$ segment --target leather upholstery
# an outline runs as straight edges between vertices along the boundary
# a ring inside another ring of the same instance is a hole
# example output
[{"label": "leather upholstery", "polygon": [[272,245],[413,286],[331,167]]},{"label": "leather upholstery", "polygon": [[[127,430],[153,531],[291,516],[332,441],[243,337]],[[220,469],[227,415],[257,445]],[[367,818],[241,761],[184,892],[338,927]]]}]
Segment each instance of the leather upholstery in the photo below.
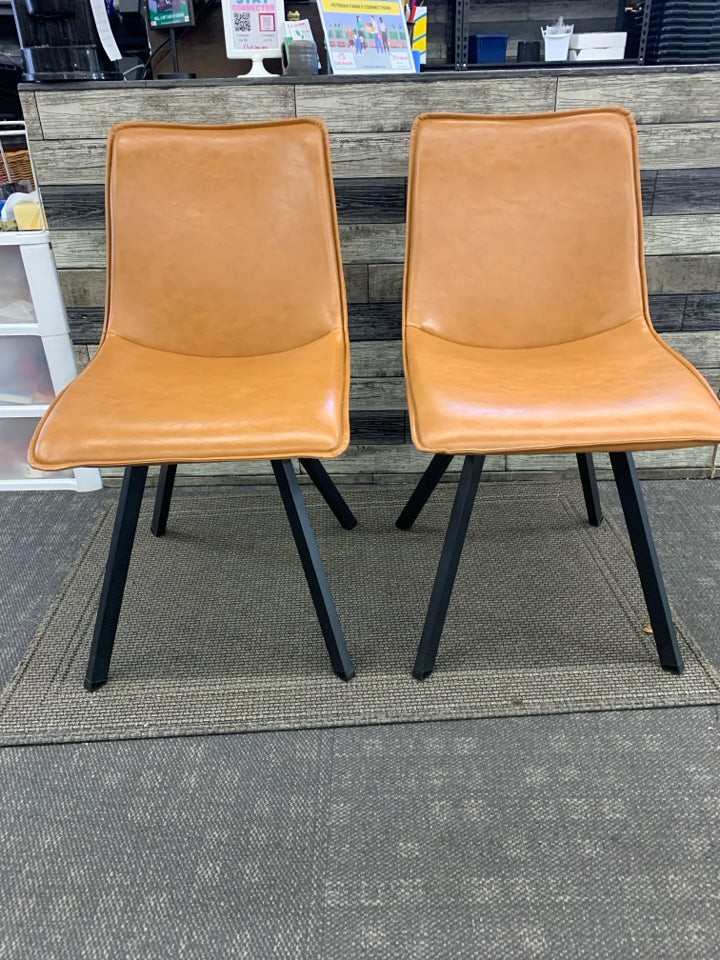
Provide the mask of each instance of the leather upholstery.
[{"label": "leather upholstery", "polygon": [[100,348],[88,367],[55,400],[37,430],[30,447],[30,464],[41,469],[92,466],[300,457],[337,457],[349,441],[349,355],[346,305],[327,134],[320,120],[305,119],[223,126],[140,123],[119,124],[109,132],[106,200],[108,224],[108,282],[106,321]]},{"label": "leather upholstery", "polygon": [[714,443],[720,441],[720,402],[702,376],[655,333],[649,317],[643,250],[641,199],[636,129],[630,112],[618,107],[562,113],[521,116],[422,115],[415,121],[411,141],[404,303],[404,350],[413,441],[420,450],[458,454],[658,449]]}]

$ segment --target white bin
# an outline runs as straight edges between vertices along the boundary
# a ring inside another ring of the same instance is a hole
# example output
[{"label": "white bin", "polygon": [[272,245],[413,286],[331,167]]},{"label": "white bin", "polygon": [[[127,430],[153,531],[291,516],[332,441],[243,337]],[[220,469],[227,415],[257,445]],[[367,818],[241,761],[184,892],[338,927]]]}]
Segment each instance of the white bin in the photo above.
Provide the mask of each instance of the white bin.
[{"label": "white bin", "polygon": [[555,35],[549,34],[543,27],[542,32],[544,42],[545,54],[544,61],[567,61],[571,34]]}]

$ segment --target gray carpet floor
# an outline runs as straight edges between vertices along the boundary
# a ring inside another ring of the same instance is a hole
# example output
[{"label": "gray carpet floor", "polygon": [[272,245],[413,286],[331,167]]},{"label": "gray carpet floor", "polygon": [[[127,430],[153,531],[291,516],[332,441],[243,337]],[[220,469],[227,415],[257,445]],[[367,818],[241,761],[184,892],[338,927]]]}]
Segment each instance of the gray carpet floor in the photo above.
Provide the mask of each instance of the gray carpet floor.
[{"label": "gray carpet floor", "polygon": [[[583,715],[549,716],[144,741],[13,748],[0,751],[0,958],[302,958],[308,960],[491,958],[712,958],[720,956],[720,713],[712,707]],[[62,581],[108,492],[97,495],[4,494],[0,499],[1,680],[8,680]],[[643,484],[672,602],[709,657],[720,667],[720,482],[695,480]],[[28,524],[22,542],[7,542],[3,518],[22,510]],[[600,485],[607,509],[620,516],[608,484]]]}]

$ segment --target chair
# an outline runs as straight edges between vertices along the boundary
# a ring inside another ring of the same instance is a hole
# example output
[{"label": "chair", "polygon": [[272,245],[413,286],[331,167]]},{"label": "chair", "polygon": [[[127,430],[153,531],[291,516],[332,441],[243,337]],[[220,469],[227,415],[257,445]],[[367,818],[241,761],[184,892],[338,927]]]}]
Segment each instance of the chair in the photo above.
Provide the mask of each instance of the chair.
[{"label": "chair", "polygon": [[108,222],[108,287],[106,320],[100,348],[88,367],[58,396],[42,420],[31,443],[30,462],[39,469],[62,469],[74,465],[126,467],[85,681],[88,691],[100,687],[107,678],[148,465],[162,464],[152,525],[154,535],[164,534],[177,463],[270,459],[334,670],[344,680],[354,676],[353,666],[291,459],[298,458],[342,525],[350,530],[357,522],[318,459],[338,456],[349,444],[349,354],[346,305],[326,129],[315,119],[226,126],[126,123],[114,127],[109,135],[106,203]]},{"label": "chair", "polygon": [[485,454],[576,453],[590,522],[598,526],[602,516],[592,457],[594,452],[608,452],[625,516],[661,664],[680,673],[683,665],[631,451],[674,448],[716,443],[720,438],[720,402],[700,374],[657,335],[650,322],[643,254],[642,213],[636,129],[630,112],[616,107],[554,114],[519,116],[423,115],[416,120],[411,137],[403,340],[412,437],[417,448],[435,455],[396,524],[403,530],[411,526],[455,455],[465,457],[413,672],[421,680],[433,670]]}]

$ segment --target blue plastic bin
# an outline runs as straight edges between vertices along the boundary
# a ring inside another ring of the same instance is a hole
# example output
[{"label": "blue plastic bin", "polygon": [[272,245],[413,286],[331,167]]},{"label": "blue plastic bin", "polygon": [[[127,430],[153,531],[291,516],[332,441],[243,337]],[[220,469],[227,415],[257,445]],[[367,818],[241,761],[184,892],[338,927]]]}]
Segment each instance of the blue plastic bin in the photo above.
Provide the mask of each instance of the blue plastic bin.
[{"label": "blue plastic bin", "polygon": [[507,44],[509,38],[509,34],[477,34],[469,36],[468,57],[468,62],[472,64],[487,63],[504,63],[506,59]]}]

